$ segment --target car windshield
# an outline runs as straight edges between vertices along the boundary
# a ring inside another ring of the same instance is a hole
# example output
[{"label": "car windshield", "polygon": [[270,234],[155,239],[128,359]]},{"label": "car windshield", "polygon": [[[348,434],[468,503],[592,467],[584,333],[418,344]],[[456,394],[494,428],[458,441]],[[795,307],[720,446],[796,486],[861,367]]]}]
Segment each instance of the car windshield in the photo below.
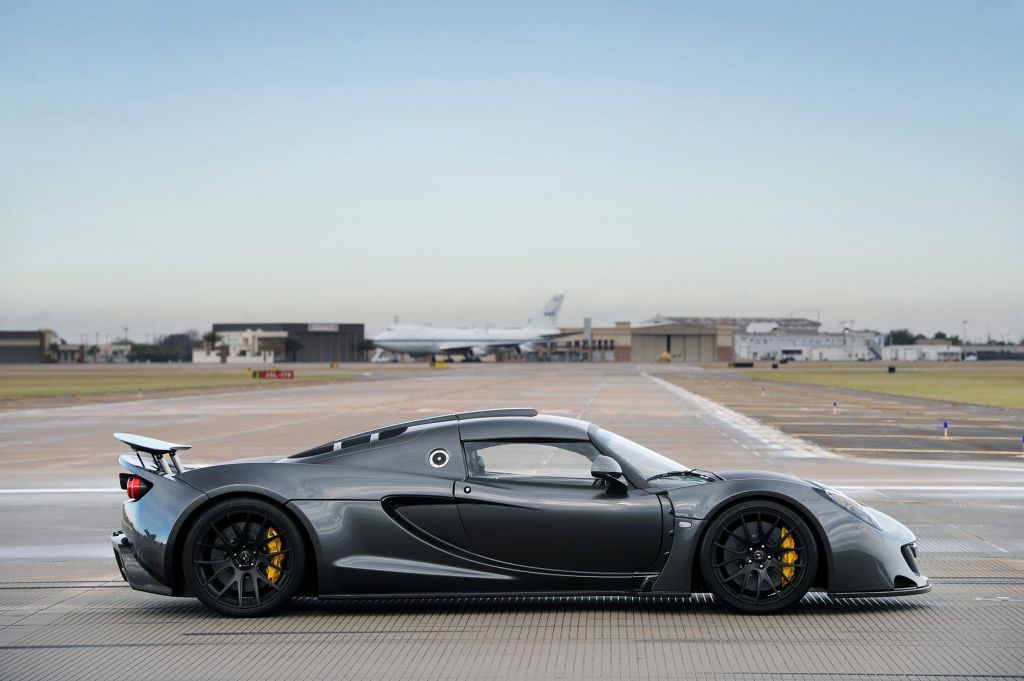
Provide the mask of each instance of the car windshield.
[{"label": "car windshield", "polygon": [[669,473],[690,471],[688,467],[681,464],[615,433],[602,429],[597,429],[593,437],[596,444],[601,448],[612,452],[631,465],[647,480],[653,477]]}]

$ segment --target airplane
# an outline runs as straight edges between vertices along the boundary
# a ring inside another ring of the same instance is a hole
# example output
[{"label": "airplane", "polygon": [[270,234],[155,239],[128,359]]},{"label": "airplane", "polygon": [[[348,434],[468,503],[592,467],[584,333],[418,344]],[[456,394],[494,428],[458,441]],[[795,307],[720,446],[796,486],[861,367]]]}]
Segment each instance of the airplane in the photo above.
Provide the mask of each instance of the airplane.
[{"label": "airplane", "polygon": [[382,361],[380,357],[383,351],[414,356],[430,356],[433,362],[436,355],[444,355],[450,358],[452,354],[462,354],[465,361],[479,361],[482,356],[500,351],[513,349],[525,354],[535,352],[537,344],[551,341],[563,335],[558,327],[558,317],[565,294],[557,294],[551,298],[539,312],[528,320],[525,326],[517,328],[488,328],[482,327],[460,328],[436,328],[431,326],[398,324],[389,327],[372,339],[379,351],[372,361]]}]

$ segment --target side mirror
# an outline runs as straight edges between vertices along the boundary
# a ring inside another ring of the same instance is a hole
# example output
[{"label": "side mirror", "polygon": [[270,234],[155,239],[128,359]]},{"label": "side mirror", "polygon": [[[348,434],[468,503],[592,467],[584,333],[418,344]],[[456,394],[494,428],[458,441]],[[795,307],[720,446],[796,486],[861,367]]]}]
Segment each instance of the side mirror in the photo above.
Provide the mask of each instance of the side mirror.
[{"label": "side mirror", "polygon": [[626,486],[626,481],[619,463],[610,457],[604,455],[600,455],[593,459],[591,473],[593,477],[604,480],[611,484]]}]

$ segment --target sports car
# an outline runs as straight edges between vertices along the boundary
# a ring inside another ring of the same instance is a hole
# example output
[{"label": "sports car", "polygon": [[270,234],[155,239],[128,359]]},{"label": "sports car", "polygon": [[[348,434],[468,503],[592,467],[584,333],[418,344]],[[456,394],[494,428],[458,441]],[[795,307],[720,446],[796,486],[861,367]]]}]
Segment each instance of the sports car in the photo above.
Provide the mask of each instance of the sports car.
[{"label": "sports car", "polygon": [[122,433],[114,435],[135,451],[121,456],[121,485],[129,498],[123,502],[122,528],[111,537],[120,574],[134,589],[172,596],[192,596],[227,616],[251,616],[274,611],[295,596],[343,598],[443,595],[685,595],[709,590],[721,604],[748,613],[771,613],[793,605],[812,587],[836,597],[893,596],[926,593],[931,585],[918,569],[915,536],[904,525],[824,484],[777,473],[754,471],[715,472],[691,469],[619,435],[582,420],[539,414],[534,409],[499,409],[447,415],[397,424],[335,440],[288,456],[258,457],[190,469],[181,459],[188,446]]}]

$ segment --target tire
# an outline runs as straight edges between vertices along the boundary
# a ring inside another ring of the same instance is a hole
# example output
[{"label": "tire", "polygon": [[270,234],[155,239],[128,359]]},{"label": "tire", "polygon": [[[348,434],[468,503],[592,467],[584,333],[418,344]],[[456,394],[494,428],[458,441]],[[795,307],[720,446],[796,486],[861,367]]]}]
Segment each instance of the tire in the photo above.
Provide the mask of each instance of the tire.
[{"label": "tire", "polygon": [[192,524],[186,536],[183,553],[183,574],[192,594],[210,608],[226,615],[240,617],[263,615],[279,608],[288,602],[301,586],[305,572],[305,550],[300,529],[287,513],[277,505],[255,497],[236,497],[215,503],[200,514]]},{"label": "tire", "polygon": [[735,610],[755,614],[766,614],[784,610],[799,601],[809,589],[815,579],[818,562],[818,549],[814,534],[806,522],[789,507],[770,501],[756,500],[737,504],[727,509],[713,520],[702,540],[700,548],[700,566],[703,579],[718,601]]}]

